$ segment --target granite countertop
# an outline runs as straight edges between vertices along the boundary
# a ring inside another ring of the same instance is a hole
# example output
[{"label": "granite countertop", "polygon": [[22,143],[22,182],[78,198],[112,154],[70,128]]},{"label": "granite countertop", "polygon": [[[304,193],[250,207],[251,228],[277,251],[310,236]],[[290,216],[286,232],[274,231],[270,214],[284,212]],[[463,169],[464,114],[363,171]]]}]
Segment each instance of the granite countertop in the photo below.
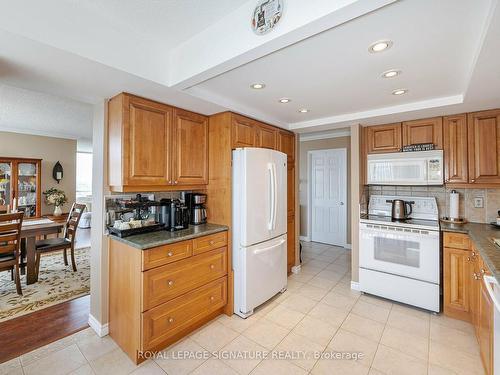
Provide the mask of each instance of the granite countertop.
[{"label": "granite countertop", "polygon": [[109,235],[110,238],[141,250],[145,250],[151,248],[174,243],[208,235],[228,230],[228,226],[206,223],[208,224],[195,225],[197,226],[190,225],[188,229],[172,232],[164,230],[135,235],[123,238],[113,235]]},{"label": "granite countertop", "polygon": [[446,223],[441,223],[441,231],[446,232],[451,232],[468,234],[472,240],[484,261],[486,263],[492,274],[496,279],[500,281],[500,247],[496,246],[491,240],[491,238],[500,238],[500,230],[488,224],[472,223],[468,223],[463,225],[459,225]]}]

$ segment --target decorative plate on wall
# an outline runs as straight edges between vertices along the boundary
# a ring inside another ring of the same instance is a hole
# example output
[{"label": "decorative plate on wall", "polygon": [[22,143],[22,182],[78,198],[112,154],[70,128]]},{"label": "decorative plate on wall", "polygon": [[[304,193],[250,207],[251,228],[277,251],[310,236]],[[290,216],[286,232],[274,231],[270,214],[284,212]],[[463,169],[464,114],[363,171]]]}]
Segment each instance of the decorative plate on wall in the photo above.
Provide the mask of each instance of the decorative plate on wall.
[{"label": "decorative plate on wall", "polygon": [[259,0],[254,10],[252,21],[252,27],[255,33],[259,35],[265,34],[272,30],[280,20],[282,16],[283,12],[283,4],[284,0]]}]

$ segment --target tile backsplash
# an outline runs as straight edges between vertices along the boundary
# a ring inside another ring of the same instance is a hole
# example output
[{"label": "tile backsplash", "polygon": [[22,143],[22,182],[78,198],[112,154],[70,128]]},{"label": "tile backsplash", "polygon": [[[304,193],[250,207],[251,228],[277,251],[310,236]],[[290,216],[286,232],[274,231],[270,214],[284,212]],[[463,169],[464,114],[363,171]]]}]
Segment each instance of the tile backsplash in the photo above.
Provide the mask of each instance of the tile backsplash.
[{"label": "tile backsplash", "polygon": [[[487,223],[496,220],[498,210],[500,210],[500,189],[452,189],[441,186],[376,186],[372,185],[366,187],[365,191],[367,196],[372,195],[387,195],[412,196],[435,197],[437,201],[440,217],[449,216],[449,194],[451,190],[455,190],[460,194],[459,205],[459,213],[461,217],[465,217],[469,222]],[[483,207],[479,208],[474,207],[474,198],[482,198],[483,202]]]}]

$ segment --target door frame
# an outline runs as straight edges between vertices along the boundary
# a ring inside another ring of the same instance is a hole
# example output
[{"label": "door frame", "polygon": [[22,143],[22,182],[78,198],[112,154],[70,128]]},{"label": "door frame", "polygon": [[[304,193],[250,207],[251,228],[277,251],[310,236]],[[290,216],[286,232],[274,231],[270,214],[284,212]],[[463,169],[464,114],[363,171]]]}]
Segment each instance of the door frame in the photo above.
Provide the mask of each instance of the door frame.
[{"label": "door frame", "polygon": [[345,157],[346,186],[345,187],[345,211],[345,222],[343,238],[343,242],[340,246],[348,248],[347,240],[348,208],[348,201],[347,203],[348,195],[348,173],[347,169],[348,165],[347,154],[347,148],[343,148],[335,148],[325,149],[311,150],[307,152],[307,235],[306,239],[308,242],[312,241],[312,190],[311,186],[312,176],[312,156],[316,153],[327,151],[336,151],[340,150],[344,153]]}]

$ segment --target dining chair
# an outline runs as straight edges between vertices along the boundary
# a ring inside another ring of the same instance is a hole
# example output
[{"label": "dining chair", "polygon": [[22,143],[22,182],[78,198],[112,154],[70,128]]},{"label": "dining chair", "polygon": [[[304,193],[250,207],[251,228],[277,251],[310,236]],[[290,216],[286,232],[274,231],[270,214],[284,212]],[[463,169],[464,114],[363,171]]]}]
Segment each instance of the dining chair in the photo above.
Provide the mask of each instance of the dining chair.
[{"label": "dining chair", "polygon": [[14,277],[18,294],[22,295],[19,264],[21,236],[21,229],[24,215],[21,211],[20,213],[0,214],[0,271],[10,271]]},{"label": "dining chair", "polygon": [[70,249],[71,258],[73,271],[77,272],[77,270],[74,252],[76,233],[80,219],[86,207],[84,204],[73,203],[64,228],[64,236],[60,238],[52,238],[36,241],[35,248],[36,246],[36,274],[39,274],[41,255],[45,253],[49,253],[58,251],[62,251],[65,265],[68,265],[67,254],[67,249]]}]

